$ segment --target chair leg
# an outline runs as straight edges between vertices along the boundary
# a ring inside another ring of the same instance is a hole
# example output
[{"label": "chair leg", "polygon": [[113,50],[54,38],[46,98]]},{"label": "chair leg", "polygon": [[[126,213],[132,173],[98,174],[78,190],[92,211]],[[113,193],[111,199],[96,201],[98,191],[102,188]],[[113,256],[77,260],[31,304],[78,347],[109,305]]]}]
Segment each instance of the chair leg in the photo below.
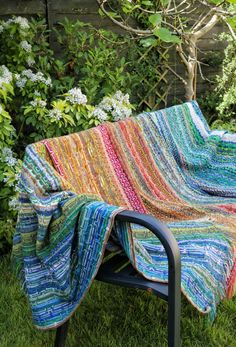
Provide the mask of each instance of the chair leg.
[{"label": "chair leg", "polygon": [[180,318],[181,312],[180,305],[181,307],[180,300],[180,294],[178,293],[171,293],[168,299],[168,347],[180,347]]},{"label": "chair leg", "polygon": [[65,345],[67,335],[68,331],[69,324],[69,320],[67,320],[64,324],[58,327],[56,331],[56,335],[54,345],[54,347],[64,347]]}]

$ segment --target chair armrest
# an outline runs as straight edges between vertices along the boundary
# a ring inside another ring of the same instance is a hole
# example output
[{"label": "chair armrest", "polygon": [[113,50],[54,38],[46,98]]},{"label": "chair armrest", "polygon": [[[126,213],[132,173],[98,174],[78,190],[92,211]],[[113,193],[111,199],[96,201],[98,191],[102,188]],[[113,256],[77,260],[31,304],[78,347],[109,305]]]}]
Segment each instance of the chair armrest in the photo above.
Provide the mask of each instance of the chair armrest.
[{"label": "chair armrest", "polygon": [[177,242],[172,233],[167,227],[166,225],[159,221],[155,218],[153,216],[139,213],[138,212],[125,210],[121,212],[116,215],[116,220],[124,222],[128,222],[138,224],[143,226],[153,232],[163,245],[167,255],[168,259],[168,298],[169,304],[176,305],[180,305],[181,285],[181,264],[180,253],[179,248]]}]

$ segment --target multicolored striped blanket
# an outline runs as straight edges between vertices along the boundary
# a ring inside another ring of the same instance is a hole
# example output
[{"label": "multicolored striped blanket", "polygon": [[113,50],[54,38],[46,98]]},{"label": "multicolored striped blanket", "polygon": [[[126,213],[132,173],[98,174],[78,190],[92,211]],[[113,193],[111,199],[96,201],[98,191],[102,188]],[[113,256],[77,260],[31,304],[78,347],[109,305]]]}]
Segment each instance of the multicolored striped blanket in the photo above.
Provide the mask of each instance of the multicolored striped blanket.
[{"label": "multicolored striped blanket", "polygon": [[[62,137],[45,140],[28,146],[26,150],[20,182],[20,208],[16,232],[14,238],[13,254],[17,267],[21,274],[32,309],[34,322],[38,328],[47,328],[56,327],[66,320],[76,309],[90,286],[99,268],[112,227],[115,215],[121,210],[127,209],[150,214],[166,223],[177,239],[181,254],[182,268],[182,292],[199,311],[215,315],[217,305],[221,299],[232,297],[236,290],[236,136],[223,131],[211,131],[206,123],[196,102],[192,102],[155,112],[147,113],[115,123],[107,123],[92,129]],[[112,232],[113,238],[122,246],[134,267],[146,277],[155,281],[167,281],[168,277],[167,258],[163,247],[152,233],[140,226],[115,223]]]}]

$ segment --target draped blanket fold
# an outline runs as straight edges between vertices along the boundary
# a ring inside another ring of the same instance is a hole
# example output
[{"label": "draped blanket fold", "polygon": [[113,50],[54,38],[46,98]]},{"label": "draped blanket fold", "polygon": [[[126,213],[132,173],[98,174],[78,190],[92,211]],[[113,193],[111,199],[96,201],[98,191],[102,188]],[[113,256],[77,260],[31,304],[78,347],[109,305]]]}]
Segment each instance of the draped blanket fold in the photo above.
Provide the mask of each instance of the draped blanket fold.
[{"label": "draped blanket fold", "polygon": [[155,281],[166,282],[168,278],[167,258],[163,247],[155,236],[145,228],[131,224],[114,222],[115,215],[124,208],[150,214],[165,222],[176,238],[180,249],[182,266],[181,281],[182,291],[191,303],[200,311],[214,316],[219,300],[232,297],[236,290],[236,134],[210,130],[196,102],[190,102],[182,105],[171,107],[157,112],[147,113],[115,123],[107,123],[92,129],[62,137],[45,140],[28,146],[26,150],[20,181],[20,205],[17,226],[14,237],[13,256],[31,305],[34,323],[38,327],[44,329],[58,326],[74,312],[85,295],[95,276],[101,263],[107,242],[110,235],[123,248],[135,268],[147,278]]}]

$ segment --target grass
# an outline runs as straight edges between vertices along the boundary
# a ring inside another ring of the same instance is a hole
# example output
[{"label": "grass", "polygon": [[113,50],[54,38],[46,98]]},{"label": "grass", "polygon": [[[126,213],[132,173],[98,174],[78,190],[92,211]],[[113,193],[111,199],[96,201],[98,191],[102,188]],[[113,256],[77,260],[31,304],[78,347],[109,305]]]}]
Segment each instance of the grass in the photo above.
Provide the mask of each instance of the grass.
[{"label": "grass", "polygon": [[[142,291],[126,289],[101,283],[95,281],[85,299],[72,319],[67,342],[67,347],[160,347],[165,347],[167,342],[166,326],[167,320],[167,307],[166,303],[152,295]],[[1,271],[0,276],[0,347],[52,347],[55,331],[40,331],[34,328],[31,319],[30,309],[25,296],[18,281],[12,273],[9,258],[5,257],[0,260]],[[183,347],[236,347],[236,297],[232,300],[221,303],[218,308],[218,315],[213,325],[209,325],[204,317],[197,312],[186,300],[182,299],[182,308],[181,331]]]}]

